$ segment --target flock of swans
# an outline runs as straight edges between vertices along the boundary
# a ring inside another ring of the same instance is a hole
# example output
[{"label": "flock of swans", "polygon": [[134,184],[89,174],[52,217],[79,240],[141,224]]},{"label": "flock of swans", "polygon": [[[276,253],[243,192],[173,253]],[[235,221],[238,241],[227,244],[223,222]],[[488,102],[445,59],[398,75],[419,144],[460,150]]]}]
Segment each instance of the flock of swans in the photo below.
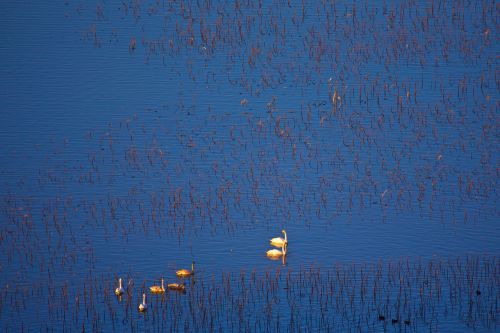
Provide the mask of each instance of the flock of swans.
[{"label": "flock of swans", "polygon": [[[281,250],[273,249],[267,251],[266,254],[268,257],[273,258],[285,257],[287,252],[287,247],[288,241],[286,231],[282,230],[285,238],[278,237],[270,239],[270,244],[276,247],[281,248]],[[185,269],[181,269],[176,271],[176,275],[181,278],[189,277],[194,275],[195,271],[194,267],[195,263],[193,260],[191,267],[191,270]],[[161,285],[154,285],[150,287],[150,292],[153,294],[163,294],[166,290],[164,286],[164,280],[162,277],[161,281]],[[167,289],[185,292],[185,285],[182,283],[170,283],[167,285]],[[142,303],[139,304],[138,308],[140,312],[146,311],[148,307],[146,301],[146,295],[147,294],[143,293]],[[119,278],[119,286],[115,290],[115,294],[120,297],[125,291],[122,285],[122,280],[123,279]]]}]

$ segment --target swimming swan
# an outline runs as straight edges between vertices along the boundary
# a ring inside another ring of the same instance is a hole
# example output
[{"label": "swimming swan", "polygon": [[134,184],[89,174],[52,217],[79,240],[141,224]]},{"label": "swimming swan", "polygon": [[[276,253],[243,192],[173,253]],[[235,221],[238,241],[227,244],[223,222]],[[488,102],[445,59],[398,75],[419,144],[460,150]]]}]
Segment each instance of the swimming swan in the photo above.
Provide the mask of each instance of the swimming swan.
[{"label": "swimming swan", "polygon": [[276,249],[272,249],[267,251],[266,254],[268,257],[275,258],[276,258],[287,255],[286,254],[286,250],[287,244],[285,243],[282,244],[282,249],[281,251]]},{"label": "swimming swan", "polygon": [[282,233],[284,234],[285,238],[277,237],[270,240],[270,244],[277,247],[281,248],[283,244],[288,243],[286,231],[283,228]]},{"label": "swimming swan", "polygon": [[176,275],[180,277],[187,277],[193,275],[194,275],[194,266],[195,262],[193,261],[191,266],[192,270],[183,269],[176,271]]},{"label": "swimming swan", "polygon": [[184,291],[185,289],[185,285],[183,284],[175,283],[171,283],[167,285],[168,289],[173,290]]},{"label": "swimming swan", "polygon": [[143,312],[147,310],[146,298],[146,294],[144,292],[143,297],[143,302],[141,304],[140,303],[138,308],[140,312]]},{"label": "swimming swan", "polygon": [[154,294],[158,294],[166,292],[165,291],[164,284],[164,280],[162,277],[161,282],[161,286],[155,285],[150,287],[150,291]]},{"label": "swimming swan", "polygon": [[124,288],[122,286],[122,280],[123,279],[119,278],[119,288],[118,286],[115,290],[115,294],[118,296],[121,296],[124,292]]}]

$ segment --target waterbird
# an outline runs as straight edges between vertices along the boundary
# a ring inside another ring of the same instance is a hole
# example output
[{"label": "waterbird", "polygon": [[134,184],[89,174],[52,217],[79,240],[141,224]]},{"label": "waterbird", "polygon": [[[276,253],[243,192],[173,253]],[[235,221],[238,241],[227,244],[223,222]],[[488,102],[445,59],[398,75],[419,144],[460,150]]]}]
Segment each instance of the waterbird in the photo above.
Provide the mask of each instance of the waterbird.
[{"label": "waterbird", "polygon": [[144,292],[143,295],[143,300],[141,304],[140,303],[138,308],[140,312],[143,312],[147,310],[146,298],[146,294]]},{"label": "waterbird", "polygon": [[191,271],[187,269],[181,269],[177,271],[176,270],[176,275],[180,277],[187,277],[193,275],[194,275],[194,267],[195,263],[193,260],[191,267]]},{"label": "waterbird", "polygon": [[185,285],[181,283],[182,284],[176,283],[171,283],[167,285],[168,289],[173,290],[184,291],[185,289]]},{"label": "waterbird", "polygon": [[119,278],[119,286],[115,289],[115,293],[117,296],[121,296],[124,292],[124,288],[122,286],[122,280],[123,279]]},{"label": "waterbird", "polygon": [[280,237],[273,238],[270,240],[270,244],[277,247],[281,247],[284,245],[282,244],[288,243],[286,231],[283,228],[282,233],[283,233],[285,237],[284,239]]},{"label": "waterbird", "polygon": [[166,292],[165,291],[164,284],[164,280],[162,277],[161,282],[161,286],[155,285],[150,287],[150,291],[154,294],[158,294]]},{"label": "waterbird", "polygon": [[272,249],[267,251],[266,254],[269,257],[275,258],[283,256],[287,255],[286,254],[286,250],[287,244],[285,243],[282,244],[282,249],[281,251],[276,249]]}]

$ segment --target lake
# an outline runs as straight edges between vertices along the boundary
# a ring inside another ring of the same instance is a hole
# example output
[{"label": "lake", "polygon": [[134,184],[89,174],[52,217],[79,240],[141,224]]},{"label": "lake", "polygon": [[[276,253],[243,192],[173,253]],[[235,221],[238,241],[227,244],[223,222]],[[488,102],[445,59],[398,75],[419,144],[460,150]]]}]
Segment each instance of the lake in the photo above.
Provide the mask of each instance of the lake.
[{"label": "lake", "polygon": [[[460,332],[497,332],[500,285],[499,152],[497,6],[495,2],[413,1],[309,2],[275,1],[102,1],[18,2],[7,0],[0,5],[1,47],[0,178],[0,330],[5,331],[149,331],[205,331]],[[283,237],[281,230],[287,231],[287,254],[274,260],[267,257],[271,238]],[[166,283],[183,283],[184,291],[168,290],[155,296],[148,287],[161,284],[162,277]],[[194,260],[196,274],[186,278],[176,277],[177,269],[190,269]],[[114,295],[121,277],[125,292],[120,296]],[[137,311],[145,293],[148,310]]]}]

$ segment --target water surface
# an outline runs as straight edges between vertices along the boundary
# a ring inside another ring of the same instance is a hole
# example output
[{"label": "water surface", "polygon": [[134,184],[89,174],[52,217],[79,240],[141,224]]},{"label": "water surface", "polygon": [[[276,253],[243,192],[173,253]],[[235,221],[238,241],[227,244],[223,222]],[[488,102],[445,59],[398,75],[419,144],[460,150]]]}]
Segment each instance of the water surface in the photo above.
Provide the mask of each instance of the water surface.
[{"label": "water surface", "polygon": [[[121,3],[68,1],[52,4],[6,2],[1,3],[0,132],[2,216],[0,226],[0,321],[2,330],[175,331],[295,331],[299,330],[364,331],[493,331],[497,330],[500,229],[498,222],[498,107],[496,3],[463,3],[426,1],[342,3],[225,2],[127,1]],[[186,280],[187,294],[168,293],[163,297],[152,297],[146,317],[136,311],[143,291],[162,277],[174,283],[176,269],[189,266],[194,259],[197,269],[196,280]],[[279,236],[285,228],[290,239],[286,262],[266,259],[270,238]],[[128,291],[121,301],[112,294],[120,276],[127,282]]]}]

